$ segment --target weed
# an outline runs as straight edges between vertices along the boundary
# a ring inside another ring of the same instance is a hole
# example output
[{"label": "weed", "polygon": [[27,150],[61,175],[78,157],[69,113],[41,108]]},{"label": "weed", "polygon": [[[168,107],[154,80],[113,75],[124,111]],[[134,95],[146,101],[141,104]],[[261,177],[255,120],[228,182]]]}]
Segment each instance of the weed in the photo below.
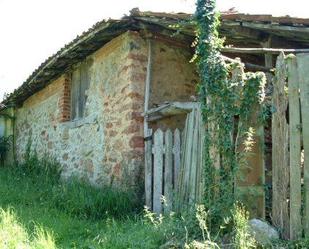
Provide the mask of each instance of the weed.
[{"label": "weed", "polygon": [[249,215],[249,214],[242,205],[236,204],[232,212],[233,217],[234,229],[234,245],[235,249],[245,249],[256,248],[257,246],[255,240],[252,236],[250,232],[248,223]]}]

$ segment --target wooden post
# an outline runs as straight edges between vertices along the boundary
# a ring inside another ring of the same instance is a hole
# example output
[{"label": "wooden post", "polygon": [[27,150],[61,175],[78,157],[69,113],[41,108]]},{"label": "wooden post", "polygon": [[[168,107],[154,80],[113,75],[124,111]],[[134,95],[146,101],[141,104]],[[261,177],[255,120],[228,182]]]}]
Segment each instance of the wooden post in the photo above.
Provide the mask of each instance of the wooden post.
[{"label": "wooden post", "polygon": [[[273,68],[273,57],[272,53],[268,52],[266,52],[265,55],[265,67],[268,68]],[[272,40],[270,36],[268,39],[268,40],[262,43],[261,44],[264,50],[265,49],[270,48],[272,43]],[[266,73],[267,81],[268,84],[271,84],[272,80],[272,74],[270,73]]]},{"label": "wooden post", "polygon": [[196,108],[194,113],[193,120],[193,129],[192,140],[193,140],[191,152],[192,156],[191,157],[191,164],[189,170],[190,174],[189,175],[190,182],[189,180],[189,203],[192,204],[196,202],[196,197],[197,197],[196,193],[197,177],[197,170],[198,170],[197,166],[198,154],[198,149],[199,133],[198,135],[199,129],[199,116],[198,118],[199,113],[197,109]]},{"label": "wooden post", "polygon": [[[151,141],[152,130],[149,129],[148,124],[148,117],[149,116],[145,115],[144,120],[144,128],[145,150],[144,148],[145,156],[145,193],[146,205],[150,208],[152,208],[152,160],[151,147],[152,139]],[[152,64],[152,44],[151,40],[148,40],[148,54],[147,73],[145,85],[145,90],[144,109],[144,113],[147,113],[149,107],[150,87],[151,80]]]},{"label": "wooden post", "polygon": [[285,59],[282,52],[277,59],[276,68],[276,74],[273,85],[273,94],[272,103],[275,111],[272,116],[272,184],[273,188],[272,209],[272,218],[273,224],[281,230],[284,238],[289,239],[289,221],[288,202],[289,171],[288,134],[289,130],[286,118],[287,106],[288,102],[285,90],[287,73]]},{"label": "wooden post", "polygon": [[299,78],[299,82],[301,102],[302,129],[303,144],[304,150],[304,185],[305,197],[304,218],[304,231],[307,238],[309,237],[309,79],[308,75],[309,63],[309,57],[305,54],[298,54],[297,57],[298,68]]},{"label": "wooden post", "polygon": [[[261,164],[262,172],[261,181],[262,185],[265,185],[265,139],[264,126],[262,123],[260,126],[256,127],[256,132],[259,142],[258,146],[260,147],[260,152],[261,160],[262,166]],[[273,55],[270,53],[266,53],[265,56],[265,67],[269,68],[273,68],[274,66],[273,59]],[[262,43],[263,48],[267,49],[272,47],[272,37],[270,36],[268,40],[264,43]],[[271,85],[273,82],[273,77],[272,73],[268,72],[267,71],[266,76],[267,81],[266,85]],[[263,190],[263,203],[262,218],[265,218],[265,211],[266,207],[265,202],[266,202],[265,197],[265,190]]]},{"label": "wooden post", "polygon": [[294,56],[289,58],[287,62],[288,70],[288,87],[289,109],[289,118],[290,140],[290,239],[300,239],[302,234],[301,215],[301,147],[300,114],[299,91],[299,82],[297,64],[296,57]]}]

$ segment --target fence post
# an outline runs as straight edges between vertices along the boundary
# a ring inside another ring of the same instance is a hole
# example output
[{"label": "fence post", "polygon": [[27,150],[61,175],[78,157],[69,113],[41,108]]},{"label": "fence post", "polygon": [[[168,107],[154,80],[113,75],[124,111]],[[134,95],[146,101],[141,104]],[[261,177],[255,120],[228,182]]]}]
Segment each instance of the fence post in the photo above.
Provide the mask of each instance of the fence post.
[{"label": "fence post", "polygon": [[287,104],[288,103],[285,91],[286,76],[287,76],[285,59],[283,52],[277,57],[276,70],[276,75],[273,82],[273,87],[274,87],[272,100],[275,111],[272,115],[272,161],[273,165],[272,172],[273,197],[272,204],[272,216],[273,224],[282,230],[284,238],[289,238],[289,224],[288,201],[287,203],[288,195],[289,176],[288,153],[288,127],[286,119]]},{"label": "fence post", "polygon": [[301,143],[300,120],[299,88],[297,65],[296,57],[294,56],[287,60],[288,72],[288,87],[289,109],[289,119],[290,141],[290,239],[298,239],[302,236],[301,213]]},{"label": "fence post", "polygon": [[308,76],[309,60],[309,56],[306,54],[298,54],[297,57],[299,77],[300,94],[301,100],[302,127],[302,132],[304,152],[304,185],[305,195],[304,222],[305,236],[309,238],[309,80]]},{"label": "fence post", "polygon": [[153,189],[153,211],[159,215],[162,211],[162,204],[161,200],[162,194],[162,189],[163,169],[163,133],[161,129],[158,129],[154,134],[154,144],[153,151],[154,157],[153,180],[154,184]]},{"label": "fence post", "polygon": [[173,135],[170,129],[168,129],[165,133],[165,155],[164,176],[164,196],[166,200],[165,206],[164,209],[164,213],[168,213],[171,211],[173,198],[172,177],[173,179]]},{"label": "fence post", "polygon": [[179,128],[174,131],[174,144],[173,148],[174,160],[174,189],[176,190],[178,187],[178,182],[180,166],[180,162],[181,148],[181,141]]}]

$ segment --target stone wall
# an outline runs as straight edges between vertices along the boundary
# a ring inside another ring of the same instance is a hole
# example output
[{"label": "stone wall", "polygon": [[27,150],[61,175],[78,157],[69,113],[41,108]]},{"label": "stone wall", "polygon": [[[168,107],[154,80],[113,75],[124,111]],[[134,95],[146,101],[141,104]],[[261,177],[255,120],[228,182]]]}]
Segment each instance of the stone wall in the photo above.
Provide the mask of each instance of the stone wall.
[{"label": "stone wall", "polygon": [[[31,148],[37,152],[39,156],[49,155],[57,159],[63,167],[63,177],[78,175],[90,180],[92,184],[119,185],[135,185],[142,182],[144,158],[143,119],[142,115],[144,102],[144,87],[146,78],[148,49],[147,41],[135,32],[127,32],[111,41],[86,59],[92,61],[90,71],[90,86],[86,93],[87,99],[85,110],[85,117],[76,121],[70,121],[70,73],[65,74],[26,100],[21,108],[16,109],[16,153],[18,161],[22,161],[29,141],[31,142]],[[158,40],[153,40],[153,67],[151,89],[150,108],[167,101],[189,101],[190,95],[194,95],[197,78],[193,65],[188,64],[191,57],[189,49],[170,45]],[[174,117],[153,124],[153,127],[179,127],[184,125],[184,117]]]},{"label": "stone wall", "polygon": [[[195,64],[189,62],[192,58],[192,52],[190,51],[190,47],[176,45],[177,43],[166,42],[161,40],[155,40],[153,48],[153,67],[150,100],[150,109],[165,102],[178,101],[192,101],[192,97],[196,95],[196,87],[199,80],[199,77],[197,73]],[[168,128],[174,129],[177,128],[184,129],[186,115],[180,115],[171,117],[152,123],[152,127],[154,130],[159,127],[164,130]]]},{"label": "stone wall", "polygon": [[145,80],[147,53],[145,49],[144,42],[136,33],[128,32],[113,40],[86,59],[93,61],[90,71],[90,86],[87,92],[86,114],[84,118],[76,121],[69,121],[70,95],[70,84],[68,75],[62,76],[26,100],[21,108],[16,109],[16,154],[19,161],[23,159],[29,140],[32,150],[36,151],[40,157],[46,154],[56,158],[63,166],[63,175],[67,177],[73,174],[87,178],[94,184],[118,184],[126,179],[134,182],[141,173],[143,158],[142,154],[143,146],[143,135],[141,114],[143,107],[143,84]]}]

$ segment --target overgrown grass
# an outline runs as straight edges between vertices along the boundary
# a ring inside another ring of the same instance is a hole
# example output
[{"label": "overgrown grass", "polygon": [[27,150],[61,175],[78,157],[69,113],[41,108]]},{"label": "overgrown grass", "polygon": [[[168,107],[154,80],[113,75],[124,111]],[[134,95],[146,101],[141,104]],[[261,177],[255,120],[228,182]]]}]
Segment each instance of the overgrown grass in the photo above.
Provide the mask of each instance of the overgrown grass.
[{"label": "overgrown grass", "polygon": [[[164,244],[166,248],[220,248],[222,241],[219,236],[215,236],[208,228],[208,213],[204,206],[199,206],[195,209],[191,209],[179,216],[173,213],[165,216],[158,216],[146,210],[141,212],[142,201],[138,201],[134,194],[108,187],[100,188],[95,188],[86,183],[72,179],[66,182],[60,181],[60,173],[59,166],[49,158],[39,160],[35,154],[28,157],[24,164],[13,167],[0,167],[0,249],[27,248],[25,249],[74,248],[97,249],[157,248]],[[248,248],[253,248],[250,243],[251,239],[247,229],[247,222],[248,216],[243,209],[236,209],[231,215],[229,226],[233,226],[229,231],[232,237],[228,242],[235,248],[243,249]]]},{"label": "overgrown grass", "polygon": [[[137,203],[134,195],[111,188],[100,189],[92,187],[86,183],[79,183],[74,179],[66,183],[60,182],[57,165],[49,160],[39,160],[34,156],[18,167],[6,167],[0,168],[0,199],[1,217],[10,217],[2,220],[7,221],[12,225],[0,227],[1,235],[6,234],[8,239],[16,240],[17,243],[24,243],[22,247],[1,245],[0,249],[13,248],[53,248],[46,245],[55,245],[55,248],[120,248],[157,248],[166,240],[163,232],[144,220],[140,213],[142,203]],[[23,237],[16,236],[10,229],[15,229]],[[40,243],[45,246],[39,247]]]}]

